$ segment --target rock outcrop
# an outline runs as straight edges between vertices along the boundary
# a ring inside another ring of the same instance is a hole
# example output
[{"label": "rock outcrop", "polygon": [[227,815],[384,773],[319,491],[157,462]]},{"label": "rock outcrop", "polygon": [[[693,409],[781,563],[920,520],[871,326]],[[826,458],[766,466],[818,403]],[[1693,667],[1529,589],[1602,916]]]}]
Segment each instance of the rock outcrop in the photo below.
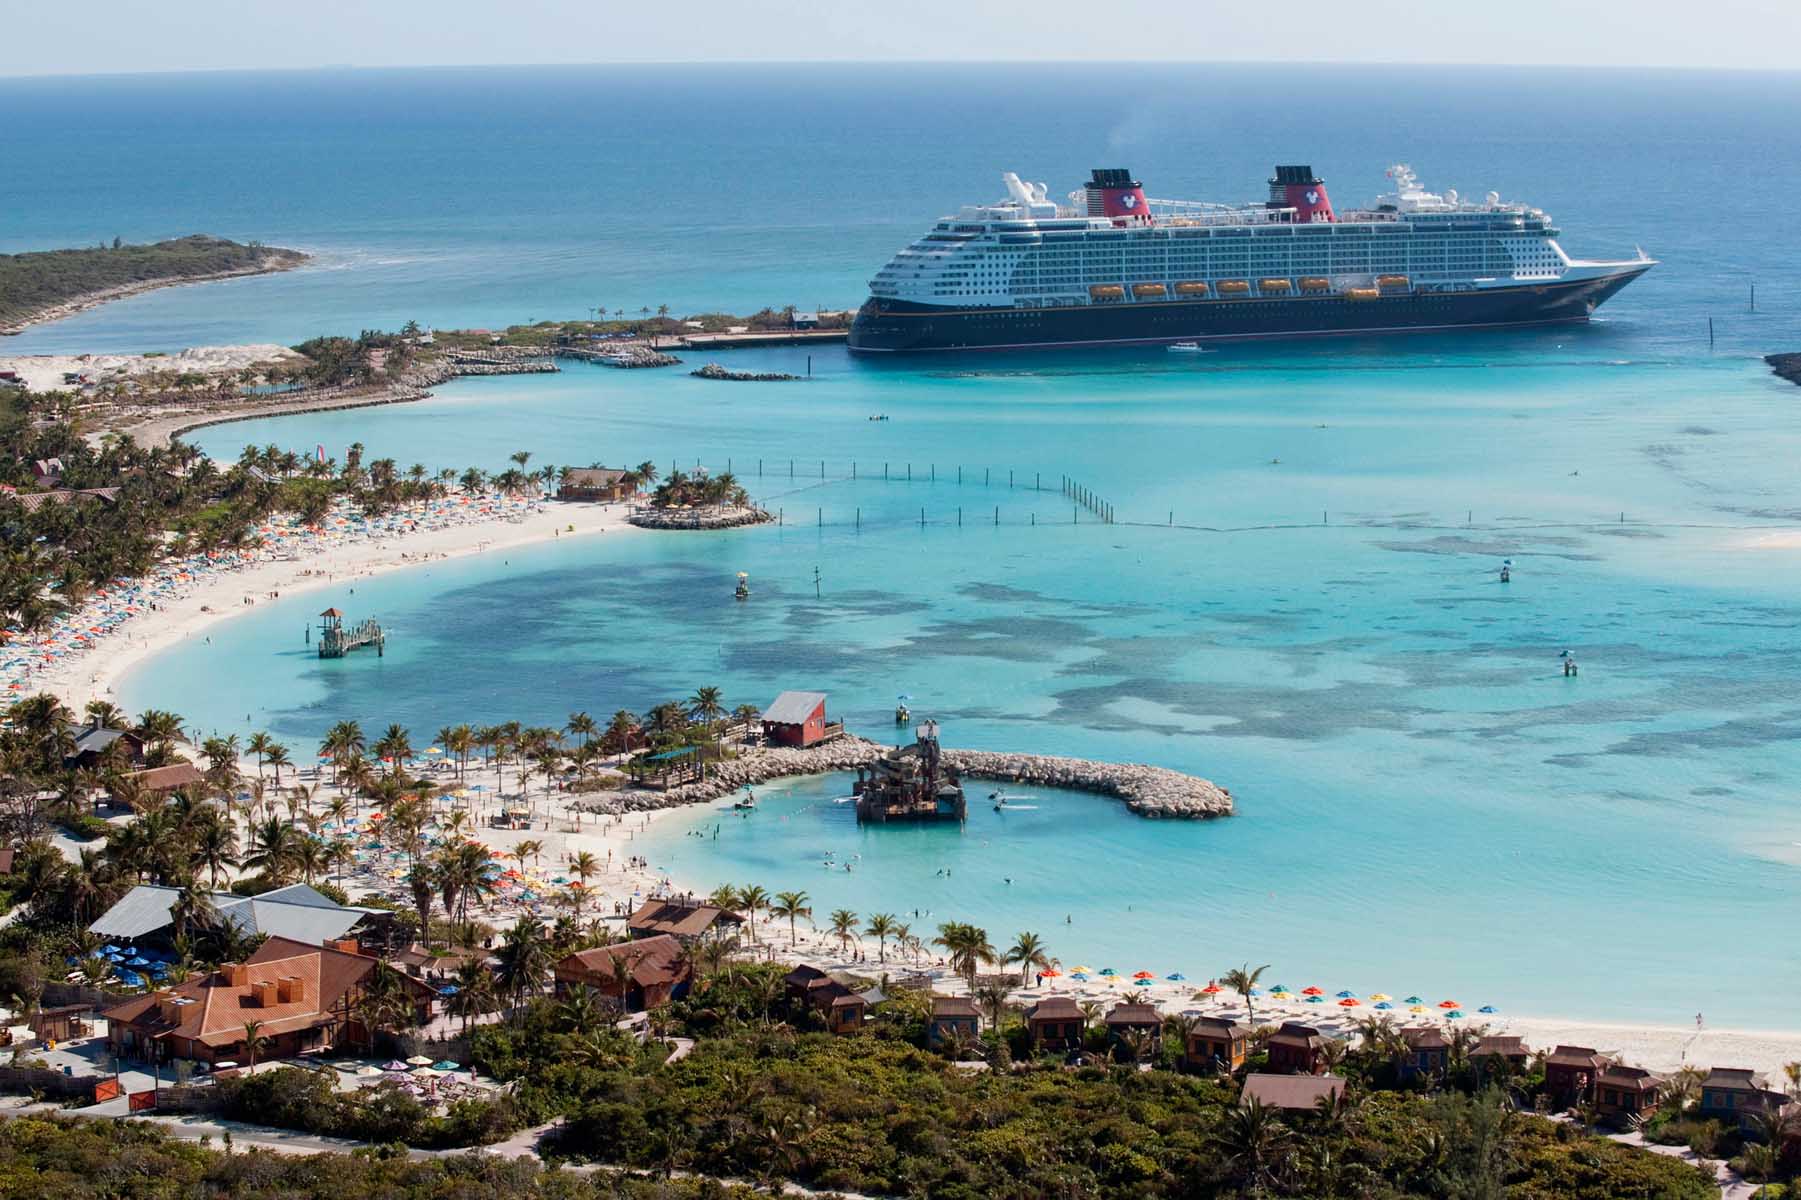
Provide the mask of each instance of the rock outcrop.
[{"label": "rock outcrop", "polygon": [[709,363],[689,373],[693,376],[704,379],[736,381],[765,382],[798,381],[804,377],[791,374],[777,372],[755,373],[729,370],[715,363]]},{"label": "rock outcrop", "polygon": [[1801,353],[1790,352],[1766,355],[1764,360],[1777,376],[1792,383],[1801,384]]},{"label": "rock outcrop", "polygon": [[[1139,764],[1113,764],[1071,758],[987,751],[946,749],[944,758],[963,778],[1088,791],[1121,799],[1132,812],[1151,818],[1199,819],[1232,815],[1234,805],[1229,791],[1207,780],[1165,768]],[[749,751],[738,758],[709,766],[708,780],[659,792],[644,790],[616,791],[590,797],[584,806],[597,811],[650,810],[710,801],[747,786],[755,786],[779,778],[853,770],[877,759],[889,748],[879,743],[851,735],[810,749],[764,748]]]},{"label": "rock outcrop", "polygon": [[647,506],[633,510],[627,517],[629,524],[645,528],[668,530],[723,529],[767,523],[774,520],[774,516],[763,509],[753,506],[722,505],[698,508],[666,508]]}]

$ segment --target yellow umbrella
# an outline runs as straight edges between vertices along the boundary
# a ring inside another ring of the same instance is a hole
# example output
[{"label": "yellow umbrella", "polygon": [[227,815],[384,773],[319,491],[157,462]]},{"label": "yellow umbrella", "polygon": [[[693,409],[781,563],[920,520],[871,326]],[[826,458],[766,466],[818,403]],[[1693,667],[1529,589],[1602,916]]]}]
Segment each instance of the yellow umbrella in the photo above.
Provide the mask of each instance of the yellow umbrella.
[{"label": "yellow umbrella", "polygon": [[1415,1013],[1420,1013],[1425,1011],[1424,1007],[1420,1005],[1414,1005],[1409,1008],[1409,1011]]},{"label": "yellow umbrella", "polygon": [[1384,1001],[1392,999],[1388,994],[1378,992],[1371,995],[1370,999],[1373,1001]]},{"label": "yellow umbrella", "polygon": [[1084,965],[1079,965],[1071,968],[1071,973],[1091,973],[1093,969],[1091,967]]}]

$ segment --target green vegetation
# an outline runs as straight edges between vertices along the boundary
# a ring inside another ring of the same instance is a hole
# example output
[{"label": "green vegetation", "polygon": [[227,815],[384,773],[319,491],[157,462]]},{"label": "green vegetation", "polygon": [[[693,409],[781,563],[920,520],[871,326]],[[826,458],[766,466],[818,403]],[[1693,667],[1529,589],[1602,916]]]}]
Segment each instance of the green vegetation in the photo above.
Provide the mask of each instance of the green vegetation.
[{"label": "green vegetation", "polygon": [[0,255],[0,325],[25,323],[52,307],[104,291],[140,284],[171,283],[225,273],[285,269],[306,260],[299,251],[236,242],[200,234],[151,244],[125,245],[115,239],[112,246]]},{"label": "green vegetation", "polygon": [[472,1154],[419,1162],[385,1152],[306,1156],[212,1148],[176,1141],[149,1124],[75,1121],[24,1117],[0,1121],[0,1197],[55,1197],[59,1200],[186,1200],[191,1197],[217,1197],[223,1200],[347,1200],[354,1197],[380,1197],[384,1200],[749,1200],[753,1192],[704,1180],[631,1178],[608,1172],[585,1176],[546,1170],[533,1162]]},{"label": "green vegetation", "polygon": [[[796,309],[792,305],[777,309],[765,308],[744,316],[717,312],[697,313],[680,319],[672,315],[666,304],[654,310],[644,306],[632,313],[624,309],[613,310],[609,316],[604,308],[594,309],[594,320],[541,321],[508,327],[503,331],[493,331],[503,345],[551,347],[589,335],[672,336],[693,333],[723,333],[741,326],[755,333],[791,330]],[[437,345],[468,349],[481,348],[493,344],[489,331],[439,330],[433,335]],[[848,329],[853,311],[818,313],[818,329]],[[699,323],[697,330],[689,322]]]}]

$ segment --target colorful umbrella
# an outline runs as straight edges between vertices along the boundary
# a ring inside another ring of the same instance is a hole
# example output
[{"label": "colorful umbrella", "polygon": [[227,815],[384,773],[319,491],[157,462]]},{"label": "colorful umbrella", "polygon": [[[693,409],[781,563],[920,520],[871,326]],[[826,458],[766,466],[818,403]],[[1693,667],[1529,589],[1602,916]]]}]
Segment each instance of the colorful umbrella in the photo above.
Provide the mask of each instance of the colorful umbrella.
[{"label": "colorful umbrella", "polygon": [[1335,994],[1339,999],[1354,998],[1356,993],[1348,990],[1342,990]]},{"label": "colorful umbrella", "polygon": [[1168,974],[1165,978],[1170,981],[1185,981],[1185,975],[1179,972]]},{"label": "colorful umbrella", "polygon": [[1478,1011],[1482,1014],[1493,1014],[1499,1011],[1497,1007],[1490,1005],[1484,1005]]},{"label": "colorful umbrella", "polygon": [[1146,978],[1134,979],[1134,986],[1143,987],[1148,987],[1152,985],[1152,979]]},{"label": "colorful umbrella", "polygon": [[1455,1009],[1459,1007],[1458,1003],[1453,1000],[1440,1001],[1438,1007],[1442,1009]]},{"label": "colorful umbrella", "polygon": [[1312,1004],[1319,1004],[1324,1002],[1323,995],[1316,994],[1306,997],[1306,1002]]},{"label": "colorful umbrella", "polygon": [[1459,1019],[1464,1017],[1464,1013],[1459,1010],[1454,1010],[1446,1014],[1447,1019]]},{"label": "colorful umbrella", "polygon": [[1204,994],[1209,995],[1215,995],[1223,991],[1218,984],[1210,983],[1199,991]]},{"label": "colorful umbrella", "polygon": [[1360,1001],[1353,997],[1347,997],[1339,1000],[1338,1003],[1340,1007],[1355,1007],[1359,1005]]},{"label": "colorful umbrella", "polygon": [[1137,979],[1155,979],[1154,973],[1145,970],[1141,970],[1133,974],[1132,978]]},{"label": "colorful umbrella", "polygon": [[1403,1003],[1410,1005],[1415,1005],[1423,1003],[1422,999],[1416,995],[1406,997]]},{"label": "colorful umbrella", "polygon": [[1323,994],[1323,990],[1316,986],[1310,986],[1302,990],[1302,994],[1308,996],[1317,996]]},{"label": "colorful umbrella", "polygon": [[1373,994],[1368,998],[1374,1001],[1386,1001],[1392,998],[1384,993],[1378,992]]},{"label": "colorful umbrella", "polygon": [[1104,977],[1112,977],[1117,975],[1119,973],[1114,969],[1110,967],[1101,970],[1099,974]]},{"label": "colorful umbrella", "polygon": [[1389,1001],[1379,1001],[1373,1007],[1379,1010],[1390,1010],[1394,1007]]}]

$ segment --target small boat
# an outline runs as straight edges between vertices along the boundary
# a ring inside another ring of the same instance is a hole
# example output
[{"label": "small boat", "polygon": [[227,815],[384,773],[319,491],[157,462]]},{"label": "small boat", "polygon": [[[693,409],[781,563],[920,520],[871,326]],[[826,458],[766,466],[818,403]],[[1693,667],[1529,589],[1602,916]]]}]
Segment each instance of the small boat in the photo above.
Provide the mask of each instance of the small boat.
[{"label": "small boat", "polygon": [[753,811],[757,808],[754,793],[747,793],[744,797],[735,801],[732,806],[734,810],[745,811]]},{"label": "small boat", "polygon": [[734,595],[737,600],[745,600],[751,595],[748,583],[748,576],[746,572],[738,572],[737,577],[737,582]]},{"label": "small boat", "polygon": [[888,415],[884,414],[879,414],[877,415],[872,415],[867,419],[873,422],[880,421],[884,422],[890,419]]},{"label": "small boat", "polygon": [[990,799],[996,801],[996,808],[1009,803],[1024,800],[1033,798],[1024,794],[1010,793],[1003,790],[998,790],[990,794]]},{"label": "small boat", "polygon": [[1209,353],[1213,351],[1201,346],[1198,342],[1186,341],[1169,344],[1167,348],[1170,352],[1191,353]]}]

